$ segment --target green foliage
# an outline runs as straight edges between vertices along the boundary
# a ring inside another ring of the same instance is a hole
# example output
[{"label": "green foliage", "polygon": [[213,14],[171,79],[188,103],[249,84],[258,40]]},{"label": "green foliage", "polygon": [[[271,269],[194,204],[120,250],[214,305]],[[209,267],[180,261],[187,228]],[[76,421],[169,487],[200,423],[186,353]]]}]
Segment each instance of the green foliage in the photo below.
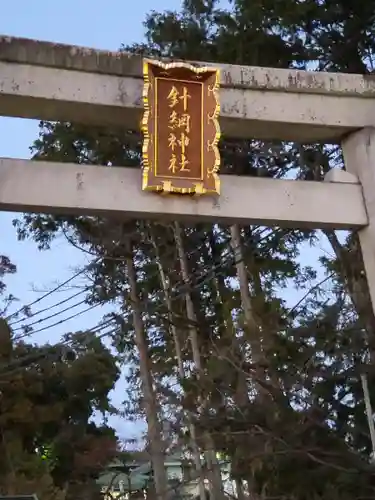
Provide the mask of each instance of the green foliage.
[{"label": "green foliage", "polygon": [[3,280],[7,275],[16,273],[16,267],[7,256],[0,255],[0,297],[1,303],[0,307],[1,315],[5,315],[9,307],[17,299],[11,294],[6,294],[6,285]]},{"label": "green foliage", "polygon": [[98,413],[106,414],[111,410],[108,395],[119,375],[115,360],[98,338],[84,332],[69,335],[71,350],[75,355],[67,360],[61,347],[48,345],[38,346],[15,341],[5,321],[1,319],[0,340],[0,434],[0,489],[5,494],[15,493],[24,494],[34,491],[47,500],[54,498],[55,493],[63,499],[75,498],[78,494],[83,499],[89,490],[94,494],[97,489],[95,479],[101,470],[114,456],[117,450],[117,441],[113,430],[105,425],[96,425],[91,418]]},{"label": "green foliage", "polygon": [[[176,242],[176,226],[162,221],[112,221],[97,217],[66,217],[29,214],[16,222],[19,238],[33,238],[42,250],[50,247],[55,236],[63,234],[73,245],[101,259],[89,268],[91,302],[112,302],[117,330],[112,341],[128,370],[129,393],[125,408],[128,419],[144,417],[145,402],[140,389],[140,354],[146,356],[159,403],[159,418],[169,422],[169,437],[182,446],[190,445],[185,416],[188,410],[198,430],[197,441],[202,450],[205,446],[203,437],[210,432],[216,448],[230,460],[232,477],[246,481],[250,494],[262,498],[310,500],[371,498],[375,495],[374,470],[369,458],[371,448],[359,375],[364,363],[374,359],[374,320],[355,234],[342,243],[334,232],[325,231],[335,256],[321,261],[327,272],[325,286],[316,283],[316,271],[299,263],[300,244],[304,242],[317,243],[316,233],[255,226],[240,228],[241,259],[246,266],[252,321],[250,325],[239,288],[239,282],[230,230],[226,226],[203,224],[183,227],[183,247],[188,260],[189,280],[183,280]],[[305,1],[233,0],[226,9],[213,0],[184,0],[181,12],[150,13],[145,22],[146,43],[122,48],[140,54],[236,64],[371,73],[375,41],[374,0],[351,2],[340,0]],[[342,168],[341,152],[329,145],[271,143],[223,138],[221,143],[222,173],[279,178],[286,175],[306,180],[321,180],[330,167]],[[41,122],[40,135],[33,148],[34,159],[134,167],[140,164],[140,132],[81,127],[74,124]],[[116,374],[99,376],[101,367],[110,368],[110,358],[102,359],[91,372],[92,360],[87,353],[68,367],[63,363],[56,388],[67,400],[67,409],[77,420],[67,434],[74,447],[66,449],[65,466],[79,447],[75,430],[85,428],[94,400],[97,409],[109,411],[106,396]],[[135,350],[136,327],[132,311],[136,305],[129,297],[130,284],[127,262],[131,255],[136,270],[137,292],[147,337],[146,353]],[[203,370],[197,374],[189,341],[192,328],[196,329]],[[283,298],[291,286],[306,296],[290,310]],[[188,319],[185,293],[190,292],[196,319]],[[181,377],[176,361],[178,337],[185,374]],[[86,399],[81,391],[93,380],[97,393]],[[50,435],[39,444],[54,441],[52,436],[61,432],[51,424]],[[369,373],[371,396],[375,398],[373,375]],[[62,465],[53,469],[54,474],[68,474]],[[58,400],[54,401],[59,419],[63,416]]]}]

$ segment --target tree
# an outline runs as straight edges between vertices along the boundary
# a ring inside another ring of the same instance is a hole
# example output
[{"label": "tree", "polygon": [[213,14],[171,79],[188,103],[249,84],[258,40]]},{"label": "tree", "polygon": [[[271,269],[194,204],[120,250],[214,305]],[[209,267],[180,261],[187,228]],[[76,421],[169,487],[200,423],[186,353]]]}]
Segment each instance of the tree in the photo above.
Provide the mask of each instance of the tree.
[{"label": "tree", "polygon": [[98,412],[104,414],[111,411],[108,395],[119,375],[115,359],[97,337],[84,332],[69,334],[65,340],[69,342],[69,357],[64,344],[35,346],[16,340],[6,322],[1,319],[0,342],[0,421],[1,443],[0,490],[2,494],[26,494],[34,492],[44,499],[97,498],[99,493],[95,480],[101,470],[113,457],[117,451],[117,442],[113,429],[104,424],[97,425],[91,419]]},{"label": "tree", "polygon": [[[324,259],[330,291],[313,282],[317,274],[297,261],[302,241],[317,242],[315,232],[249,226],[229,228],[218,224],[180,225],[138,220],[122,223],[94,217],[67,217],[30,214],[17,223],[20,237],[32,237],[41,248],[48,248],[56,234],[63,233],[73,245],[102,258],[89,270],[91,301],[110,301],[117,306],[115,345],[124,362],[130,367],[128,378],[131,385],[126,409],[135,417],[147,416],[152,461],[159,464],[156,494],[161,495],[167,481],[159,460],[167,443],[162,431],[163,420],[169,420],[169,444],[193,450],[198,477],[211,477],[211,491],[216,499],[222,495],[222,485],[217,484],[216,450],[229,460],[240,498],[248,493],[265,498],[331,499],[367,498],[374,495],[374,472],[368,460],[370,446],[358,373],[361,364],[372,351],[374,321],[355,234],[349,236],[344,245],[334,231],[325,232],[335,253],[335,259]],[[222,9],[216,0],[185,0],[180,12],[151,13],[145,21],[146,43],[125,48],[140,54],[239,64],[354,72],[371,71],[374,40],[373,1],[363,0],[350,6],[344,1],[289,0],[282,2],[232,0],[230,8]],[[229,174],[276,177],[294,174],[299,179],[320,181],[330,168],[343,168],[339,149],[326,145],[266,142],[224,138],[221,144],[222,172]],[[72,123],[41,123],[40,136],[33,149],[35,159],[134,167],[140,164],[141,138],[138,132],[83,127]],[[282,291],[291,286],[305,291],[306,298],[291,309],[282,298]],[[206,456],[198,465],[197,450]]]},{"label": "tree", "polygon": [[12,294],[5,295],[6,291],[6,285],[3,279],[6,275],[10,274],[14,274],[17,270],[15,265],[11,261],[9,258],[3,255],[0,255],[0,295],[2,302],[1,311],[1,315],[5,315],[9,307],[16,299]]}]

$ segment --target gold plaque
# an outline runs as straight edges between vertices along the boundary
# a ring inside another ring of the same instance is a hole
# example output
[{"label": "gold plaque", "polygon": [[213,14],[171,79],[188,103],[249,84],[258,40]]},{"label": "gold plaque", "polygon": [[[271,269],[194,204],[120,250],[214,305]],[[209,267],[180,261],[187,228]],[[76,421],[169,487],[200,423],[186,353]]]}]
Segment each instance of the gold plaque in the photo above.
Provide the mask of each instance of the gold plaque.
[{"label": "gold plaque", "polygon": [[179,62],[166,64],[151,60],[145,60],[143,65],[144,71],[144,89],[143,93],[144,115],[142,122],[142,129],[144,137],[143,146],[143,169],[142,190],[166,193],[193,194],[220,194],[220,181],[219,177],[220,157],[218,146],[220,135],[220,128],[218,120],[220,108],[219,99],[220,74],[218,69],[206,67],[202,68]]}]

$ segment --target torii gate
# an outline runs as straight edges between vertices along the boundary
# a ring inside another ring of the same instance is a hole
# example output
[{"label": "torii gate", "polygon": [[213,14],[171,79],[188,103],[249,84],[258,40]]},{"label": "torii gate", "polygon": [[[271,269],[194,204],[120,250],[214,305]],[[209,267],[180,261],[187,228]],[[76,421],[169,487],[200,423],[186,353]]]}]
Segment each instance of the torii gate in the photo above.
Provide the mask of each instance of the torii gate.
[{"label": "torii gate", "polygon": [[[307,228],[358,229],[373,306],[375,301],[375,127],[375,80],[370,76],[222,65],[220,98],[221,104],[220,125],[225,136],[232,137],[342,143],[347,172],[331,171],[325,183],[312,182],[221,176],[221,196],[217,198],[160,197],[141,190],[141,170],[43,162],[34,162],[30,165],[30,160],[0,159],[0,210],[106,215],[111,216],[204,220],[227,223],[233,222]],[[136,129],[141,121],[143,79],[141,58],[127,53],[109,52],[24,39],[0,36],[0,115],[37,119],[74,121],[89,124],[114,125]]]},{"label": "torii gate", "polygon": [[[358,229],[373,309],[375,312],[375,80],[373,76],[314,72],[228,65],[221,65],[220,126],[226,137],[289,140],[304,142],[342,143],[346,172],[331,170],[326,177],[326,182],[313,182],[221,176],[221,197],[213,198],[162,197],[141,191],[141,170],[43,162],[0,158],[0,210],[70,214],[90,214],[112,216],[203,220],[227,223],[233,222],[307,228]],[[36,119],[68,121],[136,129],[140,123],[143,111],[142,101],[143,77],[141,58],[127,53],[109,52],[11,37],[0,37],[0,115]],[[361,376],[373,449],[375,454],[375,430],[366,378]]]}]

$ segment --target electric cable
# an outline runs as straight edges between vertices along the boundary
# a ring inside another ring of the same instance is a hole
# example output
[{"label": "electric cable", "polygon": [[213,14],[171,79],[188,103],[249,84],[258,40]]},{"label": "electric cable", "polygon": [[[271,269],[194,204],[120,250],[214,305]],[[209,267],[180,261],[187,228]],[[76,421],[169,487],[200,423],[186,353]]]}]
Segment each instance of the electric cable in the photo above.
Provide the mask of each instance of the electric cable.
[{"label": "electric cable", "polygon": [[[23,321],[25,321],[34,317],[44,312],[46,312],[52,309],[69,301],[87,291],[88,290],[84,289],[69,297],[54,304],[43,309],[39,310],[36,312],[31,314],[25,318],[22,318],[8,324],[11,327]],[[30,325],[25,325],[28,326]]]},{"label": "electric cable", "polygon": [[19,327],[12,329],[13,332],[27,328],[28,328],[37,324],[39,324],[49,319],[53,318],[66,312],[85,303],[87,303],[87,299],[85,299],[81,301],[70,306],[55,313],[35,321],[26,325],[23,325]]},{"label": "electric cable", "polygon": [[[0,366],[0,375],[1,377],[9,374],[9,371],[2,371],[3,369],[7,370],[11,369],[12,373],[14,373],[14,368],[18,368],[16,366],[27,361],[31,361],[46,357],[51,350],[61,347],[62,348],[71,347],[69,340],[64,342],[60,342],[50,345],[40,347],[40,350],[46,350],[46,356],[40,353],[30,353],[15,359],[11,362]],[[112,318],[110,321],[108,321],[84,331],[86,333],[95,333],[105,328],[113,322]],[[103,338],[108,335],[113,333],[112,331],[110,332],[105,332],[100,335],[95,337],[95,339],[90,339],[88,343],[94,340]],[[22,370],[25,367],[21,367]]]},{"label": "electric cable", "polygon": [[[26,333],[22,335],[17,336],[12,340],[18,341],[22,338],[30,336],[41,331],[44,331],[55,326],[59,325],[84,313],[102,304],[98,303],[93,305],[86,309],[76,314],[55,323],[47,326],[38,330]],[[195,284],[193,289],[198,287],[199,289],[202,284],[206,282],[215,270],[219,267],[223,268],[227,263],[222,261],[213,268],[210,268],[208,272],[205,273],[206,275],[204,280],[200,282]],[[105,324],[108,324],[116,322],[116,318],[111,318],[108,322],[101,325],[100,324],[90,330],[85,330],[88,334],[90,331],[94,331],[98,328],[103,328]],[[229,258],[225,260],[229,262],[235,260],[235,255],[230,259],[230,254],[235,252],[236,248],[228,248],[226,252]],[[188,290],[179,293],[170,298],[173,301],[186,294]],[[246,248],[247,244],[245,240],[241,245],[242,249]],[[70,281],[82,273],[82,269],[81,272],[73,276],[69,281]],[[186,283],[181,279],[181,284],[186,286]],[[153,314],[157,313],[157,310],[155,310],[150,313]],[[116,327],[111,333],[111,334],[118,330]],[[221,275],[225,270],[226,269],[221,269]],[[61,342],[54,345],[63,345]],[[262,240],[270,235],[268,233]],[[157,308],[158,309],[162,308],[160,304]],[[243,255],[242,260],[245,259]],[[97,261],[101,259],[98,257]],[[60,285],[64,287],[64,284]],[[49,350],[50,348],[53,346],[49,346]],[[23,358],[19,358],[19,362],[20,360]],[[197,251],[195,249],[194,253]],[[145,312],[150,312],[146,310]],[[105,334],[108,335],[108,332]],[[158,274],[157,272],[154,274]]]},{"label": "electric cable", "polygon": [[97,263],[102,257],[98,257],[98,258],[83,268],[68,279],[43,295],[42,296],[26,305],[23,306],[13,313],[4,318],[8,321],[12,318],[16,316],[24,310],[40,302],[60,289],[64,286],[69,283],[82,274],[88,269]]},{"label": "electric cable", "polygon": [[31,332],[27,332],[18,336],[14,337],[13,341],[18,341],[23,338],[29,336],[46,330],[53,327],[64,323],[69,320],[79,316],[101,305],[102,304],[98,303],[90,306],[82,311],[80,311],[77,313],[69,317],[52,324],[33,331]]}]

